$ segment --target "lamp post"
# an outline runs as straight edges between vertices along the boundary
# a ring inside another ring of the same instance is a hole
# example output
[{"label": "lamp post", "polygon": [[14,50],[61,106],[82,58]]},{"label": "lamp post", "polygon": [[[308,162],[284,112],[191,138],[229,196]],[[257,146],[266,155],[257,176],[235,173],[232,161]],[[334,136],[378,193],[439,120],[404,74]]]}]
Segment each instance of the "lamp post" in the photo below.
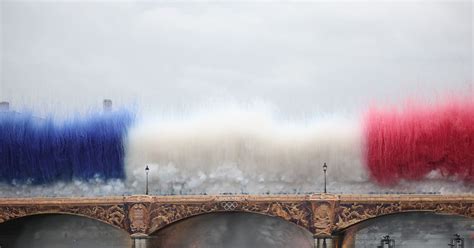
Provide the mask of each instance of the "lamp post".
[{"label": "lamp post", "polygon": [[377,247],[384,248],[386,247],[391,248],[395,248],[395,240],[390,238],[389,234],[388,236],[387,234],[386,237],[385,235],[381,241],[380,246]]},{"label": "lamp post", "polygon": [[326,178],[327,166],[325,162],[323,166],[324,176],[324,193],[327,193],[327,185]]},{"label": "lamp post", "polygon": [[148,184],[148,180],[149,168],[147,164],[145,169],[146,175],[146,190],[145,194],[148,195],[149,193]]},{"label": "lamp post", "polygon": [[458,234],[454,234],[454,238],[451,239],[451,243],[447,245],[450,247],[453,248],[464,248],[464,239]]}]

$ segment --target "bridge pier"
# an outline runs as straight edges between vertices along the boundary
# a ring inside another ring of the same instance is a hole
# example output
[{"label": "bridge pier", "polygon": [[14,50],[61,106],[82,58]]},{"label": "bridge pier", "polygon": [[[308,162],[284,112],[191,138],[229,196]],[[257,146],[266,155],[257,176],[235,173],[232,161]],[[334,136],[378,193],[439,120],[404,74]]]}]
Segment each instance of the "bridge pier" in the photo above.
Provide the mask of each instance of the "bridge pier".
[{"label": "bridge pier", "polygon": [[145,234],[133,234],[132,236],[131,234],[132,244],[132,248],[151,248],[152,246],[151,237]]},{"label": "bridge pier", "polygon": [[343,238],[339,236],[335,236],[319,237],[315,236],[314,239],[314,247],[317,248],[342,248],[341,243],[342,239]]},{"label": "bridge pier", "polygon": [[354,248],[355,246],[355,230],[349,230],[340,235],[340,248]]}]

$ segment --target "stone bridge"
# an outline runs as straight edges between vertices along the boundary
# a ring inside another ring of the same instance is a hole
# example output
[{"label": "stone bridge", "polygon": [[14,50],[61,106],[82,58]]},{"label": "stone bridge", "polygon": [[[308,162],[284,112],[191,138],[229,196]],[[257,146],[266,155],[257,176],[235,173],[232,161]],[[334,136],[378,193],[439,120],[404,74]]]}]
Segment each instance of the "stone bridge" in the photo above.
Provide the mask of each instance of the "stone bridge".
[{"label": "stone bridge", "polygon": [[[316,240],[323,239],[334,239],[334,247],[342,247],[345,233],[348,228],[367,220],[390,214],[418,211],[426,211],[435,213],[457,215],[474,218],[474,194],[456,195],[347,195],[321,194],[312,194],[310,195],[250,195],[176,196],[149,196],[143,195],[116,197],[73,198],[0,198],[0,223],[17,218],[40,214],[67,214],[83,216],[101,221],[128,232],[137,244],[137,240],[144,239],[159,230],[178,221],[194,216],[217,212],[248,212],[277,217],[293,223],[307,230],[313,234]],[[146,247],[140,244],[135,247]]]}]

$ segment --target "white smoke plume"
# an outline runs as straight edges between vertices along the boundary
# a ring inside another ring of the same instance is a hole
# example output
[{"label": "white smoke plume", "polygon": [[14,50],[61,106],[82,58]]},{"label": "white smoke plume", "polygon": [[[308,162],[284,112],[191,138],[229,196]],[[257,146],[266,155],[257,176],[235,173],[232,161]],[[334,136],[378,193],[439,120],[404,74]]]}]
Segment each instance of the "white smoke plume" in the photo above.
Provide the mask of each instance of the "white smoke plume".
[{"label": "white smoke plume", "polygon": [[252,193],[281,192],[290,193],[315,191],[320,189],[323,178],[322,166],[325,161],[328,165],[331,179],[342,183],[363,182],[368,179],[363,166],[361,136],[359,120],[341,117],[330,116],[298,122],[280,121],[270,111],[260,107],[234,107],[215,109],[208,111],[199,111],[186,117],[157,118],[140,121],[129,133],[126,166],[129,183],[134,185],[143,183],[145,165],[150,166],[150,186],[153,193]]}]

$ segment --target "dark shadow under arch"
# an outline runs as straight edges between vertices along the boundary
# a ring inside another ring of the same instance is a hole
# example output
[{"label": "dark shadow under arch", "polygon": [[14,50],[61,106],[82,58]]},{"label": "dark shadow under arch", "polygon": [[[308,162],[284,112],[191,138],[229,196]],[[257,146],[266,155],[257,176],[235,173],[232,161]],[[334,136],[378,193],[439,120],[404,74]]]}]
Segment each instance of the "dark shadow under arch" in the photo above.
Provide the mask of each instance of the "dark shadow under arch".
[{"label": "dark shadow under arch", "polygon": [[5,224],[9,222],[24,218],[35,217],[33,216],[52,215],[64,215],[73,216],[90,219],[91,220],[97,221],[122,231],[128,234],[128,232],[124,229],[118,226],[112,224],[103,220],[91,217],[87,215],[80,214],[67,212],[45,211],[47,212],[38,212],[12,218],[0,223],[0,225]]},{"label": "dark shadow under arch", "polygon": [[[148,235],[152,235],[157,232],[182,221],[186,221],[188,219],[193,218],[204,215],[213,214],[237,213],[245,214],[258,215],[271,218],[276,218],[294,225],[297,227],[309,232],[307,228],[302,225],[300,225],[284,218],[280,216],[262,212],[247,211],[231,210],[226,211],[218,210],[219,211],[204,212],[191,215],[181,218],[175,220],[162,226],[154,227],[152,226],[150,230],[148,230]],[[152,224],[153,223],[153,219],[151,219]]]},{"label": "dark shadow under arch", "polygon": [[466,242],[465,247],[471,247],[474,243],[474,219],[466,216],[454,214],[439,213],[432,211],[407,211],[377,216],[350,226],[337,234],[344,235],[343,247],[351,248],[356,247],[375,247],[380,244],[380,239],[385,235],[389,235],[397,242],[398,246],[407,247],[431,247],[429,248],[447,247],[448,243],[455,233],[459,233],[464,237]]},{"label": "dark shadow under arch", "polygon": [[1,247],[16,248],[77,247],[121,247],[126,248],[130,247],[132,242],[128,233],[124,230],[118,227],[97,219],[82,215],[67,213],[56,213],[38,213],[11,219],[0,224],[0,243]]},{"label": "dark shadow under arch", "polygon": [[172,223],[163,228],[152,233],[154,247],[189,247],[193,246],[202,247],[218,247],[229,248],[252,247],[293,247],[310,248],[313,244],[312,234],[304,228],[279,217],[257,213],[247,212],[229,211],[231,212],[218,212],[206,213],[182,219]]},{"label": "dark shadow under arch", "polygon": [[337,230],[337,234],[344,233],[351,229],[365,227],[363,226],[368,226],[382,218],[384,218],[392,216],[398,216],[406,214],[414,214],[418,213],[421,214],[425,214],[437,216],[450,216],[469,219],[473,221],[474,221],[474,215],[473,217],[460,214],[444,212],[438,212],[431,210],[406,210],[408,211],[403,211],[390,213],[376,216],[358,222],[348,226],[342,229]]}]

